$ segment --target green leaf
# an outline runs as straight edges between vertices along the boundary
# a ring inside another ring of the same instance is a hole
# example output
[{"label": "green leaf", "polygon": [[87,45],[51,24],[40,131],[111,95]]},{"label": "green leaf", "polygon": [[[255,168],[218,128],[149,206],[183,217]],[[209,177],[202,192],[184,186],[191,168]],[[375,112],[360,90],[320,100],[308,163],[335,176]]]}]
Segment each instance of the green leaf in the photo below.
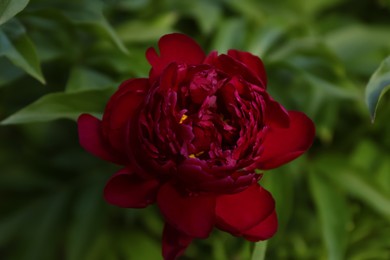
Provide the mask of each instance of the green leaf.
[{"label": "green leaf", "polygon": [[143,232],[139,231],[133,229],[131,232],[123,232],[122,234],[118,234],[117,239],[117,244],[119,247],[121,252],[126,256],[125,259],[137,259],[141,257],[143,259],[161,259],[161,246],[158,240],[154,239]]},{"label": "green leaf", "polygon": [[325,42],[344,63],[348,71],[357,74],[361,74],[368,77],[372,71],[376,68],[378,63],[383,59],[383,53],[389,53],[390,49],[390,41],[389,26],[371,26],[361,25],[357,23],[352,23],[351,25],[341,26],[338,28],[329,32],[328,34],[324,35]]},{"label": "green leaf", "polygon": [[27,36],[23,25],[16,20],[11,20],[0,29],[0,56],[4,56],[8,58],[13,64],[21,68],[26,72],[44,84],[45,82],[40,66],[39,58],[38,57],[34,45],[28,36]]},{"label": "green leaf", "polygon": [[114,43],[123,53],[127,54],[128,50],[104,16],[102,10],[102,3],[99,1],[92,6],[89,4],[84,3],[74,4],[70,3],[57,6],[60,8],[60,13],[64,16],[75,25],[79,25],[90,26],[103,36]]},{"label": "green leaf", "polygon": [[77,66],[72,69],[66,87],[66,92],[69,93],[82,91],[96,89],[103,89],[114,85],[114,82],[107,76],[101,73],[91,69],[81,66]]},{"label": "green leaf", "polygon": [[385,196],[370,184],[365,181],[355,173],[345,171],[340,173],[334,174],[329,174],[329,176],[350,194],[360,200],[364,202],[375,210],[380,214],[390,221],[390,198]]},{"label": "green leaf", "polygon": [[335,188],[331,183],[321,176],[319,172],[313,172],[309,174],[310,187],[319,215],[321,221],[324,240],[328,251],[328,259],[333,260],[340,260],[345,259],[345,256],[348,239],[347,229],[348,217],[346,198],[339,192]]},{"label": "green leaf", "polygon": [[23,230],[24,226],[23,225],[30,220],[31,220],[32,211],[37,209],[36,208],[36,202],[35,204],[29,205],[27,207],[19,209],[17,212],[11,214],[11,215],[4,218],[4,216],[0,221],[0,246],[3,247]]},{"label": "green leaf", "polygon": [[25,8],[29,2],[29,0],[0,0],[0,25],[3,24]]},{"label": "green leaf", "polygon": [[57,232],[59,231],[65,217],[67,204],[70,198],[69,190],[65,189],[60,189],[57,193],[51,194],[42,201],[41,206],[38,210],[34,212],[36,216],[34,219],[31,232],[30,240],[23,252],[22,260],[30,260],[53,259],[55,254],[55,250],[58,242],[60,241],[58,236],[56,236]]},{"label": "green leaf", "polygon": [[41,122],[64,118],[75,120],[81,113],[90,113],[98,116],[103,110],[106,103],[107,103],[108,99],[117,88],[107,88],[100,90],[93,90],[71,93],[56,93],[48,94],[2,121],[1,124],[5,125],[10,124],[15,124],[35,122]]},{"label": "green leaf", "polygon": [[218,50],[218,52],[222,53],[226,53],[230,49],[241,49],[244,41],[246,32],[245,29],[245,24],[244,20],[236,18],[232,18],[230,19],[226,19],[220,27],[217,33],[214,38],[212,45],[212,49]]},{"label": "green leaf", "polygon": [[255,247],[252,256],[251,260],[264,260],[265,258],[267,246],[267,241],[263,241],[255,243]]},{"label": "green leaf", "polygon": [[171,32],[174,25],[178,18],[177,14],[173,12],[168,12],[170,13],[163,14],[157,17],[151,21],[146,22],[141,20],[131,20],[122,24],[116,28],[117,33],[124,42],[136,42],[155,41],[159,39],[162,35]]},{"label": "green leaf", "polygon": [[383,61],[371,77],[366,87],[365,98],[371,117],[373,123],[374,122],[378,105],[380,100],[385,93],[390,89],[390,56]]},{"label": "green leaf", "polygon": [[96,185],[92,185],[89,182],[89,187],[86,187],[82,194],[78,196],[78,200],[75,204],[72,221],[69,231],[69,235],[67,251],[67,259],[72,260],[85,259],[86,254],[95,239],[101,228],[101,224],[99,222],[102,216],[101,212],[101,192],[103,188],[100,184]]},{"label": "green leaf", "polygon": [[0,87],[4,86],[9,83],[19,78],[25,74],[22,70],[12,64],[7,58],[3,57],[1,57],[0,60]]},{"label": "green leaf", "polygon": [[[192,14],[195,18],[197,22],[202,30],[203,33],[206,34],[210,33],[217,25],[221,18],[221,8],[215,3],[217,2],[201,0],[199,1],[193,1],[189,0],[191,1],[187,1],[186,10]],[[190,8],[188,8],[188,4],[190,4]]]}]

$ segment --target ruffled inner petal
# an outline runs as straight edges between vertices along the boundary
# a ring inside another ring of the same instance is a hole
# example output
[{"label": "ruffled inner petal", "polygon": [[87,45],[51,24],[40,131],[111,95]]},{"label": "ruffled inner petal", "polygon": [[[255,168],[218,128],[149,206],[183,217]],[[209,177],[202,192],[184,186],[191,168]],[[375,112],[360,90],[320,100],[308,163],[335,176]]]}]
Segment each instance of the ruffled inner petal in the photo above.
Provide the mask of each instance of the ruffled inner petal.
[{"label": "ruffled inner petal", "polygon": [[266,88],[267,82],[267,78],[265,68],[263,63],[260,58],[250,53],[236,50],[229,50],[228,52],[228,56],[232,57],[237,60],[244,64],[257,79],[261,82],[263,87]]}]

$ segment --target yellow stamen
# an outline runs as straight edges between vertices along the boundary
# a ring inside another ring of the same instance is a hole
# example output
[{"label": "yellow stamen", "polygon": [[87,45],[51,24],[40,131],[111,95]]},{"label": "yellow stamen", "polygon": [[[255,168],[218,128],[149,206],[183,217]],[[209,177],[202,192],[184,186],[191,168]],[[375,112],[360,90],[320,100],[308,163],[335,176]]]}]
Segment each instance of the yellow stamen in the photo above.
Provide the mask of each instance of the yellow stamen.
[{"label": "yellow stamen", "polygon": [[205,151],[201,151],[201,152],[196,153],[198,154],[191,154],[190,153],[189,158],[196,158],[203,154],[204,152]]},{"label": "yellow stamen", "polygon": [[179,124],[182,124],[183,122],[184,121],[189,117],[185,114],[184,113],[179,122]]}]

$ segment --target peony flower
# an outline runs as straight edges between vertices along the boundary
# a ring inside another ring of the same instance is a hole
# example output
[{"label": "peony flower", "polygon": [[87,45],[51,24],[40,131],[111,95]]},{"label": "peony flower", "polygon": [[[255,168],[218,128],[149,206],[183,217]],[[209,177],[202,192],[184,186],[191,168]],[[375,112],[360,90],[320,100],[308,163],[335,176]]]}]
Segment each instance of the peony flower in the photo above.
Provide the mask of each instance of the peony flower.
[{"label": "peony flower", "polygon": [[277,229],[277,220],[274,201],[270,193],[258,184],[262,174],[256,174],[255,169],[266,170],[280,166],[298,157],[310,147],[314,139],[315,129],[311,120],[301,112],[287,110],[273,99],[266,91],[267,81],[263,63],[259,58],[249,53],[230,49],[227,54],[218,54],[214,51],[206,56],[198,44],[190,38],[182,34],[175,33],[163,36],[158,43],[160,54],[153,47],[147,50],[146,57],[152,67],[148,78],[129,79],[121,84],[106,106],[102,121],[88,114],[81,115],[78,120],[79,139],[82,147],[97,157],[124,166],[109,179],[104,190],[104,196],[107,202],[120,207],[142,208],[156,202],[165,221],[162,239],[162,248],[164,259],[175,259],[183,253],[194,238],[207,238],[214,227],[251,241],[265,240],[273,236]]}]

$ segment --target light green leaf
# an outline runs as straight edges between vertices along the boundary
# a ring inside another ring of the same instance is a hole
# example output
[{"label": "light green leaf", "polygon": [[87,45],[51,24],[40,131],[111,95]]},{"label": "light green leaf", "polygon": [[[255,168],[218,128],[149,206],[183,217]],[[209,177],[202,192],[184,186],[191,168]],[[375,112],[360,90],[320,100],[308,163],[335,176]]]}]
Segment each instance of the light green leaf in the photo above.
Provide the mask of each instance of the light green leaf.
[{"label": "light green leaf", "polygon": [[124,42],[136,42],[155,41],[159,39],[162,35],[167,33],[172,32],[174,25],[178,18],[177,14],[173,12],[169,12],[156,17],[156,18],[151,21],[146,22],[141,20],[130,20],[122,24],[116,28],[117,33]]},{"label": "light green leaf", "polygon": [[29,0],[0,0],[0,25],[3,24],[25,8],[29,2]]},{"label": "light green leaf", "polygon": [[319,172],[312,172],[309,176],[311,190],[319,215],[321,221],[324,240],[328,251],[328,260],[341,260],[345,258],[346,248],[348,239],[347,228],[348,219],[347,204],[344,196],[339,192],[335,188],[329,181],[321,176]]},{"label": "light green leaf", "polygon": [[104,107],[108,100],[108,99],[117,88],[107,88],[100,90],[93,90],[71,93],[54,93],[46,95],[21,110],[10,116],[0,123],[4,125],[9,124],[15,124],[35,122],[41,122],[64,118],[75,120],[81,113],[89,113],[97,115],[103,111]]},{"label": "light green leaf", "polygon": [[345,171],[335,174],[329,174],[329,176],[351,195],[364,202],[375,210],[380,214],[390,221],[390,198],[386,197],[375,188],[370,185],[355,173]]},{"label": "light green leaf", "polygon": [[255,247],[252,256],[251,260],[264,260],[265,258],[267,247],[267,241],[256,242]]},{"label": "light green leaf", "polygon": [[372,121],[375,121],[376,112],[379,102],[381,98],[390,88],[390,56],[383,61],[371,77],[366,87],[365,98],[371,117]]},{"label": "light green leaf", "polygon": [[22,24],[15,20],[12,20],[3,26],[0,30],[0,56],[4,56],[8,58],[13,64],[21,68],[26,72],[38,80],[42,83],[45,83],[45,81],[41,71],[39,59],[36,52],[34,44],[32,42],[26,34],[25,30]]},{"label": "light green leaf", "polygon": [[236,18],[226,19],[220,27],[214,38],[212,45],[212,49],[218,50],[219,53],[226,53],[230,49],[241,49],[244,41],[246,32],[245,29],[245,24],[244,20]]},{"label": "light green leaf", "polygon": [[103,89],[114,85],[114,82],[107,76],[94,70],[84,67],[78,66],[73,68],[70,74],[66,87],[66,92],[69,93],[82,91],[96,89]]},{"label": "light green leaf", "polygon": [[325,42],[344,63],[348,71],[356,74],[360,74],[369,76],[372,71],[376,68],[378,63],[383,59],[383,53],[388,53],[390,50],[390,34],[388,33],[390,28],[387,26],[372,26],[360,25],[357,23],[350,24],[352,25],[341,26],[337,29],[331,31],[327,34],[324,37]]},{"label": "light green leaf", "polygon": [[194,16],[196,20],[199,24],[201,29],[204,34],[208,34],[209,33],[215,28],[221,17],[221,8],[215,3],[217,2],[203,0],[199,1],[187,1],[191,6],[189,9],[187,4],[187,10]]}]

